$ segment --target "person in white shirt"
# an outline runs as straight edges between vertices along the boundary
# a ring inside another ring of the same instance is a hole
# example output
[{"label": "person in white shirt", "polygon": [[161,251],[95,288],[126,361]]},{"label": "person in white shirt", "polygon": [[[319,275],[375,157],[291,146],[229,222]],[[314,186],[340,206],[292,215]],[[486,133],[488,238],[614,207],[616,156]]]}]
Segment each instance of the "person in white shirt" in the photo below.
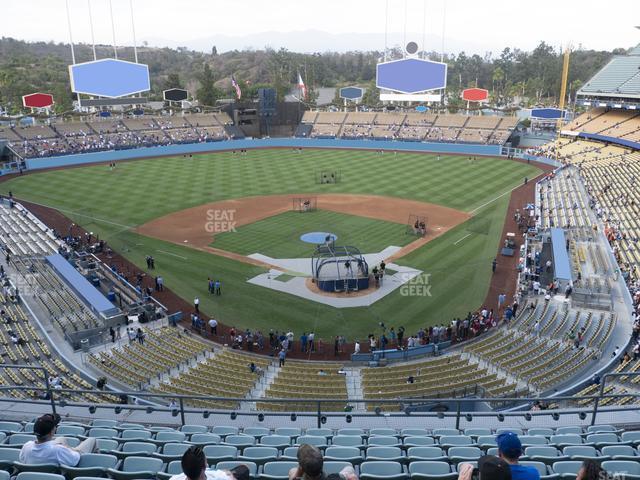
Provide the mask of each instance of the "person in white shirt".
[{"label": "person in white shirt", "polygon": [[354,354],[356,354],[360,353],[360,351],[361,347],[359,342],[357,340],[354,345]]},{"label": "person in white shirt", "polygon": [[66,445],[62,437],[54,438],[55,432],[60,419],[59,415],[45,414],[37,419],[34,424],[33,431],[36,436],[36,440],[25,443],[22,448],[19,454],[19,462],[26,464],[54,464],[74,467],[78,464],[83,453],[90,453],[94,451],[96,447],[96,438],[88,438],[82,442],[76,447],[72,448]]}]

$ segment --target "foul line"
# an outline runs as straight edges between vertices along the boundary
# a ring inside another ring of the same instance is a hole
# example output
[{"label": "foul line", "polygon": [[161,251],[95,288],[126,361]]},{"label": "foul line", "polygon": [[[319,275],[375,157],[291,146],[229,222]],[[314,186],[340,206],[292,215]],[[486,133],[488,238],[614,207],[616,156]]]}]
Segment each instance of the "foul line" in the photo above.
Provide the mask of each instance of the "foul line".
[{"label": "foul line", "polygon": [[162,250],[155,250],[158,252],[173,256],[180,258],[184,260],[188,260],[188,258],[180,255],[169,252]]},{"label": "foul line", "polygon": [[95,217],[82,213],[64,209],[49,205],[35,202],[26,200],[28,202],[33,204],[60,211],[60,212],[67,213],[87,218],[103,223],[109,224],[120,227],[124,229],[133,229],[137,227],[132,226],[121,224],[104,219],[102,219]]},{"label": "foul line", "polygon": [[456,245],[457,245],[457,244],[465,239],[471,235],[471,233],[468,234],[461,238],[453,244]]},{"label": "foul line", "polygon": [[[524,185],[524,183],[520,183],[509,190],[504,192],[498,196],[487,202],[477,207],[468,213],[472,214],[476,213],[479,210],[487,206]],[[545,174],[544,172],[532,179],[529,179],[529,182],[536,182],[539,178],[544,176]]]}]

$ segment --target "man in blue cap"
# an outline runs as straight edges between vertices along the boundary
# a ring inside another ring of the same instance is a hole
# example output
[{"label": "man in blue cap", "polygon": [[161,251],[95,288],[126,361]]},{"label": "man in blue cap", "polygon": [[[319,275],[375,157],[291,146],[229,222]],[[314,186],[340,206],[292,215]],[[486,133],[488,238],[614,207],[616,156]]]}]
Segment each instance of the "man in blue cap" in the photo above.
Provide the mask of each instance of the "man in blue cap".
[{"label": "man in blue cap", "polygon": [[539,472],[534,467],[523,466],[518,463],[518,459],[522,454],[522,445],[516,433],[512,432],[506,432],[496,436],[496,441],[498,448],[498,455],[510,465],[512,480],[540,480]]}]

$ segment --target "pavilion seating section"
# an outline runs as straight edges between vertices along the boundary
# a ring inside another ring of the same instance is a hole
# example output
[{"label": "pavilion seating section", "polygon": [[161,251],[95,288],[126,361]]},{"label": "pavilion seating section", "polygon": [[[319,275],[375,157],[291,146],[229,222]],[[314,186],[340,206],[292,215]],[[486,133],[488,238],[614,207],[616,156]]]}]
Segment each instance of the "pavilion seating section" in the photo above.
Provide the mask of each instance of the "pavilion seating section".
[{"label": "pavilion seating section", "polygon": [[310,137],[357,139],[424,141],[493,144],[504,144],[517,124],[517,117],[474,116],[409,112],[316,112],[306,111],[301,123],[312,126]]},{"label": "pavilion seating section", "polygon": [[58,246],[56,238],[52,231],[39,221],[21,205],[15,203],[12,209],[7,202],[0,202],[0,241],[9,251],[13,257],[24,256],[36,256],[49,255],[57,252]]},{"label": "pavilion seating section", "polygon": [[247,466],[252,479],[287,480],[289,469],[297,465],[297,450],[301,444],[314,444],[324,452],[324,474],[337,473],[346,466],[352,466],[359,477],[364,479],[425,480],[456,480],[461,463],[476,464],[483,455],[497,453],[496,436],[505,431],[513,431],[520,436],[525,451],[519,463],[536,468],[542,480],[574,478],[585,459],[593,459],[608,473],[636,479],[640,477],[639,431],[620,429],[612,425],[595,425],[587,427],[576,425],[562,427],[500,428],[473,427],[462,430],[447,428],[426,429],[419,427],[399,430],[392,428],[314,428],[300,429],[293,424],[273,429],[261,427],[240,428],[233,425],[219,425],[213,426],[188,424],[178,428],[162,427],[137,423],[119,423],[114,420],[95,420],[91,423],[62,421],[58,429],[70,444],[76,444],[86,437],[96,437],[99,453],[84,454],[76,467],[59,467],[55,465],[28,466],[18,463],[17,455],[21,446],[34,437],[31,432],[34,424],[10,421],[0,422],[4,437],[0,444],[0,473],[6,473],[6,478],[17,473],[17,480],[62,480],[75,478],[148,479],[168,480],[171,476],[181,473],[180,458],[191,445],[201,446],[207,459],[208,467],[223,470],[242,464]]}]

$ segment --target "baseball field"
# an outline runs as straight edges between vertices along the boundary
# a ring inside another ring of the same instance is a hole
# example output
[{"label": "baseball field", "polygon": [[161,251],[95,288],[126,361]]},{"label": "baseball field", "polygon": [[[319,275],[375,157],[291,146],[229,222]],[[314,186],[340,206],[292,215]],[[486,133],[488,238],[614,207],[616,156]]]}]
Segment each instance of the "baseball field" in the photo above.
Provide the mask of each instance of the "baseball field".
[{"label": "baseball field", "polygon": [[[491,272],[491,262],[497,250],[511,190],[541,173],[536,167],[500,158],[480,158],[471,163],[466,156],[441,156],[418,153],[381,154],[367,151],[327,150],[306,150],[300,153],[285,149],[253,150],[244,155],[228,152],[121,162],[113,172],[105,165],[46,171],[17,178],[0,184],[2,194],[12,191],[17,198],[57,208],[75,222],[98,235],[131,261],[144,269],[146,254],[156,258],[156,274],[164,276],[166,285],[189,302],[199,295],[202,310],[227,324],[264,330],[292,328],[297,335],[313,329],[324,338],[343,333],[350,341],[375,331],[380,320],[389,325],[403,325],[410,331],[429,324],[444,323],[481,305],[488,289]],[[302,234],[317,231],[335,233],[341,241],[356,246],[365,253],[378,252],[389,246],[403,247],[402,256],[394,262],[428,273],[429,294],[407,295],[398,290],[368,307],[339,309],[246,283],[248,279],[265,271],[266,266],[246,260],[246,255],[257,253],[276,258],[310,257],[314,247],[299,240]],[[407,233],[408,213],[426,213],[429,234],[423,240]],[[291,197],[317,197],[318,211],[301,213],[292,211]],[[324,185],[315,183],[319,171],[340,171],[340,183]],[[223,295],[217,298],[207,294],[207,276],[223,281]]]}]

